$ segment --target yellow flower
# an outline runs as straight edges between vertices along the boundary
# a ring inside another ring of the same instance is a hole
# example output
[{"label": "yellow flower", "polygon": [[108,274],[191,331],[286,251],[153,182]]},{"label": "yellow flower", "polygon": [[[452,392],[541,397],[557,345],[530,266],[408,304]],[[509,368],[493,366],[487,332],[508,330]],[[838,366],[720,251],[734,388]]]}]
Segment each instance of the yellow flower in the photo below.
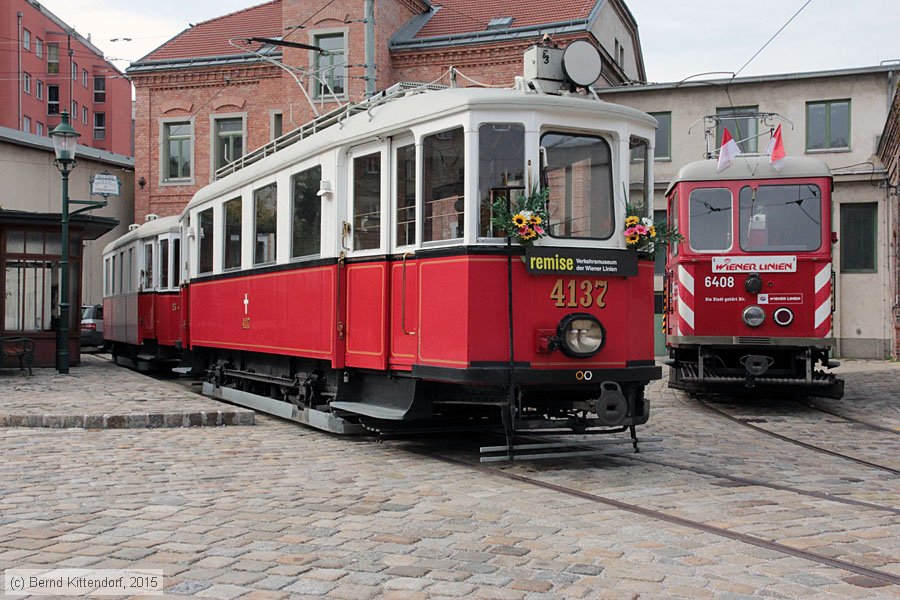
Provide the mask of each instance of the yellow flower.
[{"label": "yellow flower", "polygon": [[635,233],[626,237],[626,242],[628,245],[632,245],[637,243],[639,241],[640,237],[639,235]]},{"label": "yellow flower", "polygon": [[530,218],[530,223],[533,225],[537,225],[541,223],[543,221],[540,217],[535,215]]},{"label": "yellow flower", "polygon": [[527,219],[520,213],[513,216],[512,221],[516,227],[522,228],[526,223]]},{"label": "yellow flower", "polygon": [[655,237],[656,235],[656,231],[655,226],[650,226],[649,229],[649,233],[650,237]]},{"label": "yellow flower", "polygon": [[639,217],[635,216],[628,216],[625,221],[625,225],[626,227],[630,227],[638,224],[640,221]]},{"label": "yellow flower", "polygon": [[532,229],[529,228],[526,232],[520,234],[520,238],[523,240],[530,240],[536,237],[537,237],[537,233]]}]

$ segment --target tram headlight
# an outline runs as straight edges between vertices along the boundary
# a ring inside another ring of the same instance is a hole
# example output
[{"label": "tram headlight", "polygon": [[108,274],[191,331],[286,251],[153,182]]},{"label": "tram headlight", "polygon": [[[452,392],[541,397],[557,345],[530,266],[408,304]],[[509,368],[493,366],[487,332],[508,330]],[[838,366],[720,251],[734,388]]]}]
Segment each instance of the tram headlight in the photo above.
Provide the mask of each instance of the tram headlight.
[{"label": "tram headlight", "polygon": [[794,319],[794,314],[790,309],[785,307],[781,307],[776,310],[773,315],[773,320],[780,326],[784,327],[790,325]]},{"label": "tram headlight", "polygon": [[575,358],[585,358],[596,354],[603,346],[605,342],[605,329],[598,319],[592,315],[585,313],[574,313],[566,316],[559,323],[557,329],[557,336],[562,352],[567,356]]},{"label": "tram headlight", "polygon": [[757,327],[761,325],[765,319],[765,314],[762,308],[758,306],[749,306],[744,309],[742,316],[743,321],[750,327]]}]

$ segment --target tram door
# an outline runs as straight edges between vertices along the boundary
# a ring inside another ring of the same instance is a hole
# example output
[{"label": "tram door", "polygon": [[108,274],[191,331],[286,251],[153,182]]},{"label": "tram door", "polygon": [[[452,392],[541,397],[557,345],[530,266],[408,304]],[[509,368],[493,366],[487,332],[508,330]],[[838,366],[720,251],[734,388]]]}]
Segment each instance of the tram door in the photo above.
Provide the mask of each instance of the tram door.
[{"label": "tram door", "polygon": [[390,213],[392,221],[389,233],[390,251],[394,258],[390,263],[389,290],[389,341],[388,364],[390,369],[409,370],[416,359],[418,345],[419,265],[415,258],[415,250],[419,243],[419,215],[421,210],[417,203],[418,185],[416,160],[417,148],[412,136],[394,138],[391,146],[390,189]]},{"label": "tram door", "polygon": [[345,214],[341,232],[342,248],[346,256],[341,281],[341,292],[344,308],[343,323],[345,362],[346,366],[382,370],[387,368],[388,340],[388,301],[389,263],[386,259],[388,244],[387,215],[388,175],[385,144],[376,143],[356,147],[349,152],[347,167],[347,190]]}]

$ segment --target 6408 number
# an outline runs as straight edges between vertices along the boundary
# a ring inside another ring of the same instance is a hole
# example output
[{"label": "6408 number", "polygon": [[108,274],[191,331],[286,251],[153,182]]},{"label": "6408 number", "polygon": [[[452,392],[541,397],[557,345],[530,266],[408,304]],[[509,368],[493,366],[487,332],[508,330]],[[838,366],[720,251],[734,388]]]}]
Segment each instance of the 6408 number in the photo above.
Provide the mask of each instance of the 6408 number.
[{"label": "6408 number", "polygon": [[729,288],[734,287],[735,281],[733,276],[705,276],[704,283],[707,288],[711,287],[720,288]]}]

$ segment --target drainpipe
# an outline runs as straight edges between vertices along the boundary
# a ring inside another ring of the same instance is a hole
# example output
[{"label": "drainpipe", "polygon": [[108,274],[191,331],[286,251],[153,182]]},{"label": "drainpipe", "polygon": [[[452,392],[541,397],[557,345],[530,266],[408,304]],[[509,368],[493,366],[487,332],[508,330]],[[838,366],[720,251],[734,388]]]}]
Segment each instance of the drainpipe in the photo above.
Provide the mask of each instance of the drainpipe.
[{"label": "drainpipe", "polygon": [[17,123],[14,129],[20,130],[22,126],[22,57],[21,59],[22,45],[21,41],[22,33],[22,21],[24,14],[21,12],[17,12],[17,79],[17,97],[18,101],[17,116]]},{"label": "drainpipe", "polygon": [[374,0],[365,0],[364,4],[365,14],[365,94],[366,98],[371,98],[375,93],[376,86],[375,61],[375,29],[374,6]]}]

